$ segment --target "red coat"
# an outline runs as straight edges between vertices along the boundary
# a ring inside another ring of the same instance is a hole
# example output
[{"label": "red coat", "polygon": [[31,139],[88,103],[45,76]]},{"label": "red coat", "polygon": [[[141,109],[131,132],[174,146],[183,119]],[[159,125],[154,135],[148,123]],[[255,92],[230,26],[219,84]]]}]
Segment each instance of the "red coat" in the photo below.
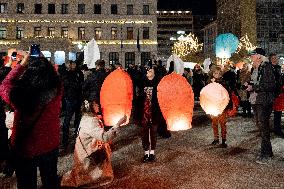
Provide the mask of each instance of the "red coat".
[{"label": "red coat", "polygon": [[284,111],[284,93],[281,93],[276,99],[275,97],[273,108],[273,110],[278,111]]},{"label": "red coat", "polygon": [[[21,146],[19,150],[20,154],[26,157],[32,157],[43,154],[50,151],[55,149],[59,146],[60,142],[60,118],[59,118],[61,107],[62,89],[59,89],[57,94],[45,107],[40,117],[37,121],[32,130],[28,133],[28,137],[25,137]],[[7,103],[12,105],[9,96],[12,86],[13,88],[12,80],[17,79],[22,75],[25,70],[23,66],[17,64],[16,68],[11,71],[3,81],[0,87],[0,95]],[[12,131],[11,140],[11,144],[14,145],[15,141],[16,132],[19,125],[17,125],[19,121],[19,111],[15,108],[14,117],[14,121]]]}]

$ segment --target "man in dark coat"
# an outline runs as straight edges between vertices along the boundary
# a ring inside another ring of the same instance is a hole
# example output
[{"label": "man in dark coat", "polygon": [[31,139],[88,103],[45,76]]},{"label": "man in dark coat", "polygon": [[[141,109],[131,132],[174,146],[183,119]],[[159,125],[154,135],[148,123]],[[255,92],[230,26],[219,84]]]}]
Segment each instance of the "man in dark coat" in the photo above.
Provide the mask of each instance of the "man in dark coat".
[{"label": "man in dark coat", "polygon": [[67,148],[68,145],[69,133],[70,122],[74,113],[75,113],[74,128],[75,126],[75,136],[76,134],[78,129],[82,114],[81,111],[81,106],[83,101],[82,90],[82,86],[84,81],[84,77],[82,71],[77,68],[76,62],[72,61],[69,61],[66,66],[67,70],[63,72],[62,79],[64,88],[63,99],[65,103],[65,116],[63,126],[63,141],[62,141],[65,148]]},{"label": "man in dark coat", "polygon": [[250,98],[255,116],[256,123],[260,130],[261,140],[261,145],[260,154],[256,162],[260,164],[268,164],[273,156],[272,147],[270,139],[270,130],[269,121],[272,110],[274,98],[274,93],[276,85],[275,84],[275,77],[273,71],[273,67],[272,65],[265,56],[265,51],[261,48],[257,48],[251,52],[251,59],[253,63],[254,70],[252,74],[251,80],[251,84],[247,85],[247,90],[251,92]]}]

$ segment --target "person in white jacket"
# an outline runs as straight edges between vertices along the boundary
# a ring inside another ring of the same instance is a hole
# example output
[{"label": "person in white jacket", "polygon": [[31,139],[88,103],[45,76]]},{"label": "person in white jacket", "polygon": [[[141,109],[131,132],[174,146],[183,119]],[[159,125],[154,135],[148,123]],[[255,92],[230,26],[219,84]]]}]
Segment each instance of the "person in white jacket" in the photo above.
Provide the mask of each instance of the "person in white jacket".
[{"label": "person in white jacket", "polygon": [[111,150],[108,141],[111,141],[115,137],[120,125],[126,121],[126,116],[122,117],[115,126],[113,126],[108,132],[104,131],[104,126],[99,115],[95,114],[99,111],[99,106],[95,104],[94,107],[88,108],[91,112],[90,111],[84,114],[81,120],[79,128],[79,133],[77,137],[75,146],[74,155],[74,162],[73,167],[68,173],[64,174],[61,182],[61,186],[66,187],[81,187],[94,188],[102,186],[108,184],[113,181],[114,177],[111,162]]}]

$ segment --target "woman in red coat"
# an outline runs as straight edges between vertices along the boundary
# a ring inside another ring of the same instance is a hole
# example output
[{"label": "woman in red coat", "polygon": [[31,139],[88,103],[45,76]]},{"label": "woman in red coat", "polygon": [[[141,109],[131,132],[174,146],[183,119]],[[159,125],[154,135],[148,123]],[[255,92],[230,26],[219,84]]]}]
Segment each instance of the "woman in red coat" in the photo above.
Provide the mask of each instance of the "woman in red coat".
[{"label": "woman in red coat", "polygon": [[62,91],[59,78],[54,68],[47,59],[42,57],[35,58],[31,58],[26,54],[21,63],[14,68],[7,76],[0,87],[0,94],[3,99],[14,108],[14,120],[11,138],[11,145],[16,158],[15,165],[17,181],[17,185],[19,189],[37,189],[37,167],[39,167],[43,187],[53,189],[59,188],[57,169],[58,149],[60,141],[59,136],[60,121],[59,117],[61,106]]}]

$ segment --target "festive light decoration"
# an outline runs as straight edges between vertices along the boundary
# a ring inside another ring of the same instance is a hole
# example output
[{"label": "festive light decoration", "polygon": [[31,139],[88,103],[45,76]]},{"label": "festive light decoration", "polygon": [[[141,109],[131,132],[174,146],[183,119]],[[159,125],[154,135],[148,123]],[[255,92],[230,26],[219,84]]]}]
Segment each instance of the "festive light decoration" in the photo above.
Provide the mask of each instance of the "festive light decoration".
[{"label": "festive light decoration", "polygon": [[20,42],[20,40],[0,40],[0,45],[18,45]]},{"label": "festive light decoration", "polygon": [[258,47],[256,46],[255,46],[251,43],[249,37],[248,39],[247,33],[246,35],[240,38],[240,42],[237,49],[236,53],[238,53],[243,49],[247,51],[248,52],[253,50]]},{"label": "festive light decoration", "polygon": [[203,44],[201,43],[200,45],[198,42],[198,38],[193,35],[195,34],[190,33],[185,37],[182,35],[179,37],[177,42],[175,42],[173,48],[172,47],[172,52],[173,54],[177,54],[180,58],[182,58],[191,53],[195,53],[201,51],[202,49]]},{"label": "festive light decoration", "polygon": [[132,104],[133,92],[133,88],[132,81],[130,77],[126,72],[119,68],[114,71],[110,73],[104,81],[101,89],[100,96],[100,101],[102,109],[103,117],[105,125],[110,126],[114,126],[125,114],[127,117],[126,125],[129,121],[129,119],[131,114]]},{"label": "festive light decoration", "polygon": [[46,20],[48,19],[40,20],[20,20],[6,19],[2,19],[1,18],[0,23],[15,23],[13,22],[20,23],[75,23],[90,24],[88,23],[95,24],[151,24],[154,23],[150,20],[123,20],[125,19],[117,20]]},{"label": "festive light decoration", "polygon": [[233,53],[237,50],[239,42],[238,38],[234,35],[230,33],[224,33],[226,34],[221,34],[217,36],[215,43],[215,47],[216,55],[218,58],[230,58],[232,53]]},{"label": "festive light decoration", "polygon": [[[124,40],[121,42],[121,40],[96,40],[97,44],[100,45],[121,45],[122,42],[123,45],[135,45],[137,44],[137,40]],[[156,45],[157,43],[157,41],[151,40],[141,40],[140,39],[139,44],[148,45]],[[72,43],[77,45],[79,44],[83,44],[87,42],[85,41],[72,41]]]},{"label": "festive light decoration", "polygon": [[207,85],[201,90],[200,95],[200,104],[202,108],[206,113],[207,114],[215,116],[217,116],[222,113],[228,104],[230,99],[227,91],[221,84],[214,82]]},{"label": "festive light decoration", "polygon": [[185,130],[190,129],[192,120],[194,103],[194,94],[191,87],[188,83],[186,79],[180,75],[173,72],[172,74],[165,76],[160,82],[157,89],[158,101],[163,115],[167,123],[168,130],[174,131]]}]

